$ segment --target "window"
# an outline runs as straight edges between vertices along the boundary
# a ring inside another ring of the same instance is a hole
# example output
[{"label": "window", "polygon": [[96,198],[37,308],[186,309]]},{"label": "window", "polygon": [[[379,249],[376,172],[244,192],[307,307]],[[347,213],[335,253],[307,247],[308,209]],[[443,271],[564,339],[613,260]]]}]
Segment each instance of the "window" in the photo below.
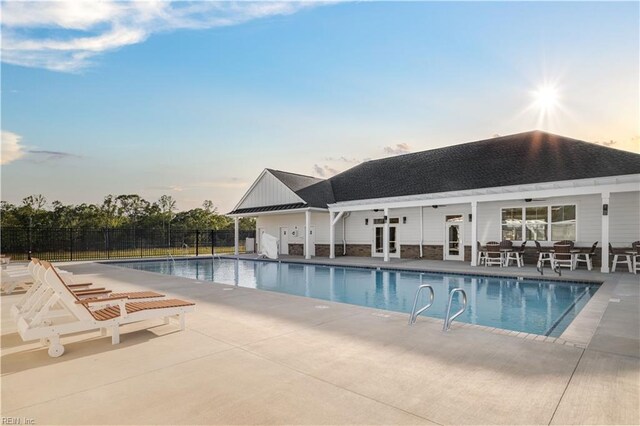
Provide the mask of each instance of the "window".
[{"label": "window", "polygon": [[569,240],[575,241],[576,237],[576,205],[566,205],[562,206],[551,206],[551,237],[552,241]]},{"label": "window", "polygon": [[[373,220],[374,224],[384,224],[384,218],[378,218]],[[399,224],[399,218],[389,218],[389,223],[392,224]]]},{"label": "window", "polygon": [[522,208],[506,208],[502,210],[502,219],[501,223],[502,233],[502,240],[522,240]]},{"label": "window", "polygon": [[548,217],[548,207],[544,206],[542,207],[527,207],[525,216],[526,238],[528,240],[547,241]]},{"label": "window", "polygon": [[570,240],[575,241],[577,237],[576,230],[576,205],[562,205],[560,206],[541,206],[521,208],[503,208],[501,211],[501,234],[503,240],[514,240],[523,241],[523,235],[525,240],[552,241]]}]

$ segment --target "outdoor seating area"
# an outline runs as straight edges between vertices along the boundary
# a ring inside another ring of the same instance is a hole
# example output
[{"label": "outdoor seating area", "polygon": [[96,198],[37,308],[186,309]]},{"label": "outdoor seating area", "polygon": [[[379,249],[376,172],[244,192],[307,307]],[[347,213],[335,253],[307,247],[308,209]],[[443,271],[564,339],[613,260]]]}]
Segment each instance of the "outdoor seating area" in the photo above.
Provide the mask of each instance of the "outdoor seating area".
[{"label": "outdoor seating area", "polygon": [[[590,272],[593,268],[593,262],[599,242],[594,242],[589,249],[576,248],[574,241],[563,240],[554,243],[552,247],[543,247],[538,240],[534,242],[536,248],[537,268],[543,268],[546,264],[550,269],[563,268],[576,269],[583,263]],[[524,265],[525,250],[528,242],[524,240],[519,247],[514,248],[512,241],[504,240],[500,242],[490,241],[483,246],[478,240],[478,265],[507,267],[511,266],[512,260],[519,269]],[[629,273],[637,274],[640,270],[640,241],[634,241],[630,248],[620,247],[616,248],[609,244],[609,255],[612,268],[610,272],[615,272],[618,265],[626,266]]]},{"label": "outdoor seating area", "polygon": [[14,268],[12,276],[17,279],[22,276],[23,284],[27,286],[25,293],[11,308],[11,318],[16,322],[19,335],[25,341],[39,340],[44,345],[48,346],[48,354],[52,357],[60,357],[65,351],[60,341],[61,336],[74,333],[99,329],[104,337],[110,329],[113,345],[120,342],[119,326],[155,318],[164,318],[165,324],[169,324],[171,318],[177,318],[182,331],[185,327],[185,314],[194,311],[195,303],[183,300],[167,298],[162,294],[151,291],[123,292],[116,293],[104,287],[93,287],[92,283],[74,283],[70,274],[57,268],[49,262],[33,259],[24,267]]}]

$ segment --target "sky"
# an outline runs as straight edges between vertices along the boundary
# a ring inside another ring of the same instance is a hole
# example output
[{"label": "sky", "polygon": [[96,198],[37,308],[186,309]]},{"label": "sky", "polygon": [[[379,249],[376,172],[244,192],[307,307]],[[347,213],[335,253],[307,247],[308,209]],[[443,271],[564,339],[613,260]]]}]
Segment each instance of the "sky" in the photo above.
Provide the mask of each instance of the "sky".
[{"label": "sky", "polygon": [[16,204],[30,194],[43,194],[49,202],[100,203],[106,194],[138,194],[153,202],[165,193],[175,198],[179,211],[197,207],[211,199],[222,213],[230,211],[265,167],[326,178],[368,159],[419,151],[537,129],[640,153],[639,2],[392,2],[324,3],[177,2],[161,1],[133,2],[43,2],[3,1],[2,6],[1,123],[2,136],[1,199]]}]

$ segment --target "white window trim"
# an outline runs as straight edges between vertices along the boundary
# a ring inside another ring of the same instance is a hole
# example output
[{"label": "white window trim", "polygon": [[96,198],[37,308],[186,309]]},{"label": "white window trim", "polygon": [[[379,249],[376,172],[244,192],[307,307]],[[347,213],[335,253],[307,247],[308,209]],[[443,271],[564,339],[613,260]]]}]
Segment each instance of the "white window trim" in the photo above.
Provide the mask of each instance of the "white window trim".
[{"label": "white window trim", "polygon": [[[497,241],[502,241],[502,209],[515,209],[520,208],[522,212],[522,236],[526,238],[526,207],[547,207],[547,217],[548,221],[547,226],[547,237],[546,241],[538,241],[543,245],[551,245],[555,242],[560,240],[551,240],[551,228],[552,224],[551,215],[551,210],[552,206],[567,206],[571,205],[575,206],[575,222],[576,236],[575,241],[579,241],[579,212],[580,206],[578,201],[566,202],[558,201],[560,202],[547,204],[516,203],[506,206],[498,208],[498,223],[499,233]],[[521,243],[525,240],[511,240],[515,243]]]}]

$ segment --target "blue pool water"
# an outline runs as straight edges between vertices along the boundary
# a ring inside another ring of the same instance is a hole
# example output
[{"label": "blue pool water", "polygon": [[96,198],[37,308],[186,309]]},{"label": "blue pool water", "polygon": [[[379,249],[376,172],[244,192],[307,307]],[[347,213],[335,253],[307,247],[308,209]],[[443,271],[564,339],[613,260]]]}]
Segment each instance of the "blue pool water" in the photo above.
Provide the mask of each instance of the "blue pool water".
[{"label": "blue pool water", "polygon": [[[119,262],[118,266],[183,277],[278,292],[399,312],[410,313],[418,285],[429,284],[433,286],[435,294],[434,304],[423,315],[443,319],[450,289],[461,287],[466,291],[468,298],[468,309],[455,320],[486,326],[556,337],[562,333],[598,289],[598,284],[573,283],[476,276],[338,267],[318,265],[227,259],[199,259],[195,260]],[[455,296],[452,311],[459,309],[460,296]],[[424,291],[421,306],[426,303],[428,297]]]}]

